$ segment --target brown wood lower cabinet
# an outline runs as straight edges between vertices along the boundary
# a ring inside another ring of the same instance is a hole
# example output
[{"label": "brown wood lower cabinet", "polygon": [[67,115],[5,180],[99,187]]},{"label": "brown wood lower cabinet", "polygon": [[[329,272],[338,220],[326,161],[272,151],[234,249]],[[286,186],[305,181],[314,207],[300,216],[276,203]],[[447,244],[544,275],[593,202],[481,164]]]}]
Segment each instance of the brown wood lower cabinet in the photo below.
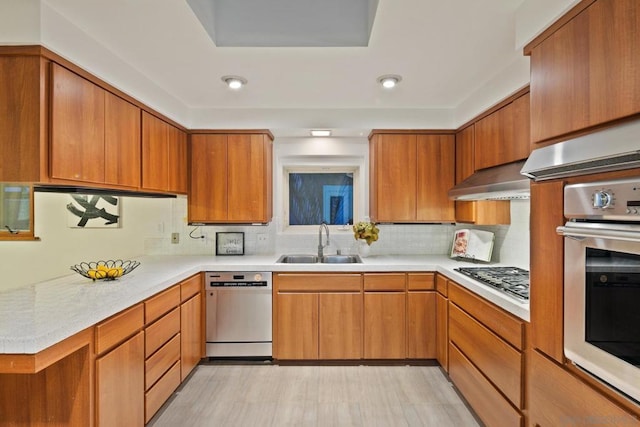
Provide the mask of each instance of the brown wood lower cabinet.
[{"label": "brown wood lower cabinet", "polygon": [[276,331],[274,339],[275,349],[274,354],[276,358],[286,360],[313,360],[318,359],[318,302],[319,298],[317,293],[283,293],[277,295]]},{"label": "brown wood lower cabinet", "polygon": [[405,292],[365,292],[364,297],[364,359],[406,359],[406,299]]},{"label": "brown wood lower cabinet", "polygon": [[203,356],[203,340],[202,303],[202,295],[199,293],[181,304],[181,380],[184,381],[189,374],[201,360]]},{"label": "brown wood lower cabinet", "polygon": [[448,353],[449,374],[453,382],[486,425],[506,426],[523,425],[525,405],[524,391],[525,387],[525,325],[523,321],[449,280],[448,285]]},{"label": "brown wood lower cabinet", "polygon": [[202,314],[202,276],[197,274],[145,301],[145,317],[146,321],[145,336],[145,377],[144,394],[145,422],[149,422],[158,410],[197,364],[202,356],[204,340]]},{"label": "brown wood lower cabinet", "polygon": [[447,372],[449,371],[448,362],[448,299],[439,293],[436,293],[436,358],[443,369]]},{"label": "brown wood lower cabinet", "polygon": [[407,350],[406,357],[409,359],[434,359],[436,356],[436,292],[432,291],[407,291]]},{"label": "brown wood lower cabinet", "polygon": [[318,360],[397,359],[433,359],[436,353],[434,273],[349,273],[333,274],[311,273],[280,273],[274,275],[274,358],[281,360]]},{"label": "brown wood lower cabinet", "polygon": [[274,275],[274,358],[283,360],[358,359],[362,358],[362,276],[358,273],[330,274],[304,273],[282,273]]},{"label": "brown wood lower cabinet", "polygon": [[319,323],[318,330],[319,336],[318,355],[319,359],[362,359],[362,293],[319,293]]},{"label": "brown wood lower cabinet", "polygon": [[500,393],[460,350],[450,341],[449,346],[449,374],[450,378],[482,421],[488,426],[502,426],[506,427],[523,426],[523,417]]},{"label": "brown wood lower cabinet", "polygon": [[530,425],[549,426],[567,425],[572,426],[599,425],[624,426],[640,426],[638,415],[628,413],[559,365],[537,351],[531,350],[530,355],[530,393],[529,398],[530,404],[529,415]]},{"label": "brown wood lower cabinet", "polygon": [[140,331],[131,338],[119,345],[113,350],[96,360],[96,417],[98,426],[140,426],[144,424],[144,397],[142,391],[144,387],[144,332]]}]

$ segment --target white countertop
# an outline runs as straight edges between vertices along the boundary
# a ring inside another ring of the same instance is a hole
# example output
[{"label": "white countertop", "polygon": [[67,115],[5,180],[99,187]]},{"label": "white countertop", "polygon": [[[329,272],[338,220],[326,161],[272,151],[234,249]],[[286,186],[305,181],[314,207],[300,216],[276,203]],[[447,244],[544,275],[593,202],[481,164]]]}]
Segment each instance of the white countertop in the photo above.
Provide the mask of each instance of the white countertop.
[{"label": "white countertop", "polygon": [[151,296],[200,271],[212,271],[337,272],[437,271],[523,320],[529,321],[529,305],[520,302],[453,270],[458,267],[476,265],[471,263],[452,260],[445,255],[379,256],[364,258],[362,264],[275,264],[279,255],[261,256],[217,257],[213,256],[150,256],[136,257],[142,264],[128,275],[113,281],[93,281],[75,274],[0,293],[0,354],[35,354]]}]

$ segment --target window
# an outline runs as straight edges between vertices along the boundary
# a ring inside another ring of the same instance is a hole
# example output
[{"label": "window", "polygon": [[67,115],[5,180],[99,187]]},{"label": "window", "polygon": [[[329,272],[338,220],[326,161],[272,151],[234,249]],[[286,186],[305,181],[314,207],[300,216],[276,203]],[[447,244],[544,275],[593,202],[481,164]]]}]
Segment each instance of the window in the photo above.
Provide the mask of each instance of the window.
[{"label": "window", "polygon": [[287,172],[288,208],[288,226],[294,226],[317,225],[324,221],[328,224],[341,225],[353,223],[354,213],[354,171],[331,171],[327,172],[311,171],[291,171]]},{"label": "window", "polygon": [[0,240],[18,240],[33,239],[33,189],[31,185],[20,183],[0,183]]}]

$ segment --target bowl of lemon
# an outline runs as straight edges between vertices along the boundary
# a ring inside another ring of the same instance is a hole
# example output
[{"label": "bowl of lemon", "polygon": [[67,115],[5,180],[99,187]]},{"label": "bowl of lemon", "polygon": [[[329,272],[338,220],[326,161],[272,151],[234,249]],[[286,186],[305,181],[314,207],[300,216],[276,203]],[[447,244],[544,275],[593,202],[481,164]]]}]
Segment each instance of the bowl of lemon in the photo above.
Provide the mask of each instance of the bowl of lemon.
[{"label": "bowl of lemon", "polygon": [[69,267],[74,271],[85,277],[94,280],[103,280],[105,281],[114,280],[129,273],[139,266],[140,262],[132,260],[113,260],[85,262]]}]

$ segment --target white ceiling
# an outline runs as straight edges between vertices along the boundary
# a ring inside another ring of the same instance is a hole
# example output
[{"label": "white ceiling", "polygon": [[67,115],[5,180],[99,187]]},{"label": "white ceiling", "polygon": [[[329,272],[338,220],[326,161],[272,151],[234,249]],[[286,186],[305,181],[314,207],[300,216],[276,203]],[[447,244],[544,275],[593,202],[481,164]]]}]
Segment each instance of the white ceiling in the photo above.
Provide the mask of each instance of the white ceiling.
[{"label": "white ceiling", "polygon": [[[181,103],[191,113],[187,125],[222,127],[212,116],[221,111],[252,115],[246,112],[280,111],[291,119],[245,121],[246,127],[270,127],[277,134],[296,134],[314,122],[308,119],[297,119],[297,111],[332,111],[318,125],[362,132],[374,127],[401,127],[418,124],[425,111],[435,113],[441,127],[451,127],[461,124],[452,112],[488,82],[500,77],[500,73],[522,58],[522,50],[515,43],[515,12],[524,0],[380,0],[368,47],[259,47],[216,47],[185,0],[112,0],[108,1],[66,0],[42,0],[45,4],[81,30],[95,41]],[[230,91],[219,78],[224,75],[241,75],[249,81],[241,91]],[[382,74],[400,74],[404,80],[393,90],[382,89],[375,80]],[[509,93],[495,93],[491,101],[495,102]],[[416,121],[402,121],[405,116],[416,116]],[[132,93],[143,101],[145,95]],[[377,120],[368,120],[367,111]],[[425,120],[425,125],[434,125],[434,121]]]}]

